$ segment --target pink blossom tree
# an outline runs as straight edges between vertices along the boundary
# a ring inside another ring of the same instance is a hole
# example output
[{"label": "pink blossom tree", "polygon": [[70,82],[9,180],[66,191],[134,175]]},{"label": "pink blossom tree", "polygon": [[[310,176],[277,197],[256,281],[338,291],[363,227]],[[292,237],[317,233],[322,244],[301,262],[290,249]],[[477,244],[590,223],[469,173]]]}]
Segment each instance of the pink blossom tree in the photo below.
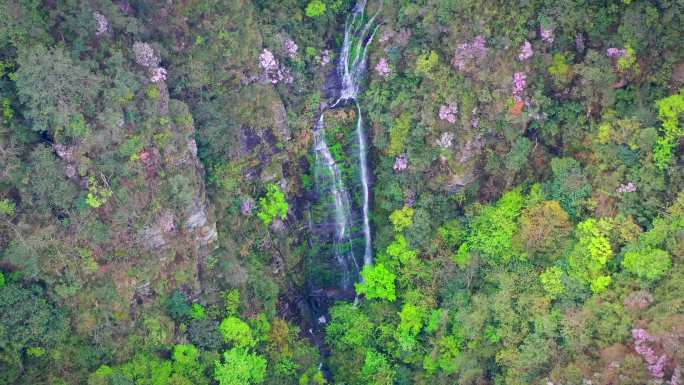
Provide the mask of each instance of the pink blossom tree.
[{"label": "pink blossom tree", "polygon": [[390,73],[390,69],[388,61],[385,57],[384,57],[380,59],[375,67],[375,70],[378,75],[384,78],[386,78]]},{"label": "pink blossom tree", "polygon": [[462,71],[470,64],[475,63],[483,59],[487,55],[488,49],[486,46],[486,42],[484,37],[478,34],[472,42],[461,43],[457,49],[452,60],[452,63],[457,70]]},{"label": "pink blossom tree", "polygon": [[521,47],[520,48],[520,52],[518,56],[519,61],[524,61],[528,59],[533,56],[534,53],[532,47],[531,43],[529,41],[525,41]]}]

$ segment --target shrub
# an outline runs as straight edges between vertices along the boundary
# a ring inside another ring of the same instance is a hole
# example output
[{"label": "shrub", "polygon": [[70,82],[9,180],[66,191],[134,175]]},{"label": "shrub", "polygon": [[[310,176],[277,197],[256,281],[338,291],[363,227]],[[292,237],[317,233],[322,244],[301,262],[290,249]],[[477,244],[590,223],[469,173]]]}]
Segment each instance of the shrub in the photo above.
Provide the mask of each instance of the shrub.
[{"label": "shrub", "polygon": [[412,208],[407,206],[402,207],[404,208],[393,211],[390,216],[390,220],[393,225],[396,232],[399,232],[413,224],[413,217],[416,211]]},{"label": "shrub", "polygon": [[269,184],[267,187],[267,191],[266,196],[259,199],[259,211],[257,215],[263,222],[265,225],[269,225],[274,219],[279,218],[284,221],[288,213],[289,206],[285,198],[285,194],[281,190],[279,186],[275,184]]},{"label": "shrub", "polygon": [[318,17],[326,13],[326,4],[324,3],[320,0],[313,0],[308,3],[306,7],[305,12],[307,16],[312,18],[314,17]]},{"label": "shrub", "polygon": [[413,118],[411,114],[407,112],[400,115],[395,121],[394,125],[390,128],[390,142],[388,151],[390,155],[394,156],[402,154],[405,150],[405,145],[413,123]]}]

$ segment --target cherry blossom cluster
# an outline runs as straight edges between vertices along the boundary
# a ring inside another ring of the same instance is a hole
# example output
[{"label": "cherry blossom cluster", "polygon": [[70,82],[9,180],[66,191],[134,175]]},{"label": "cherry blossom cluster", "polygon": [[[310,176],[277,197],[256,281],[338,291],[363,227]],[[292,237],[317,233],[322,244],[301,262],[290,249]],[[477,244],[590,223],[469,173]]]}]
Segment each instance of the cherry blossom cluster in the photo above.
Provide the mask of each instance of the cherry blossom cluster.
[{"label": "cherry blossom cluster", "polygon": [[472,42],[467,42],[460,45],[457,49],[452,60],[452,63],[457,70],[462,71],[471,63],[482,59],[487,55],[488,49],[486,46],[486,42],[484,37],[478,34]]},{"label": "cherry blossom cluster", "polygon": [[150,79],[153,83],[161,82],[166,80],[167,70],[159,66],[161,60],[155,55],[154,50],[148,43],[142,42],[134,42],[133,48],[136,62],[142,66],[148,68]]},{"label": "cherry blossom cluster", "polygon": [[446,121],[452,124],[456,123],[458,111],[458,106],[454,103],[448,103],[450,104],[440,106],[439,113],[439,117],[441,120]]},{"label": "cherry blossom cluster", "polygon": [[516,72],[513,77],[512,94],[516,101],[520,101],[523,100],[523,96],[526,88],[526,74],[522,72]]},{"label": "cherry blossom cluster", "polygon": [[96,36],[100,36],[106,33],[109,29],[109,24],[105,16],[99,12],[94,10],[93,14],[93,18],[94,17],[97,24]]},{"label": "cherry blossom cluster", "polygon": [[555,38],[554,33],[554,29],[552,28],[548,28],[548,29],[543,26],[540,26],[540,31],[541,39],[545,42],[549,43],[553,43],[553,42]]},{"label": "cherry blossom cluster", "polygon": [[477,129],[479,126],[479,119],[477,107],[476,107],[472,110],[471,117],[471,126],[473,129]]},{"label": "cherry blossom cluster", "polygon": [[632,336],[635,342],[635,350],[648,364],[648,369],[651,375],[656,378],[661,379],[664,377],[664,370],[667,363],[667,355],[663,354],[659,356],[655,352],[649,345],[649,343],[654,343],[658,341],[658,339],[650,334],[644,329],[637,328],[632,330]]},{"label": "cherry blossom cluster", "polygon": [[158,83],[166,80],[167,72],[163,67],[156,67],[151,70],[151,75],[150,80],[154,83]]},{"label": "cherry blossom cluster", "polygon": [[321,66],[325,66],[330,63],[332,59],[331,56],[332,56],[331,51],[326,49],[322,53],[320,61]]},{"label": "cherry blossom cluster", "polygon": [[249,197],[247,197],[242,200],[240,209],[242,214],[246,216],[247,216],[251,215],[253,211],[256,207],[256,204],[253,198]]},{"label": "cherry blossom cluster", "polygon": [[616,190],[617,193],[628,193],[635,192],[636,190],[636,185],[632,182],[628,182],[628,183],[620,185]]},{"label": "cherry blossom cluster", "polygon": [[388,60],[384,57],[380,59],[375,67],[375,70],[378,75],[386,78],[390,73],[390,69]]},{"label": "cherry blossom cluster", "polygon": [[625,56],[627,52],[627,50],[613,47],[611,47],[606,50],[606,55],[611,58],[619,58]]},{"label": "cherry blossom cluster", "polygon": [[264,49],[259,57],[259,66],[263,69],[265,77],[273,84],[277,84],[278,82],[282,81],[286,83],[291,83],[293,79],[289,72],[286,68],[282,67],[271,51]]},{"label": "cherry blossom cluster", "polygon": [[160,63],[160,59],[155,55],[154,50],[148,43],[142,42],[135,42],[133,46],[135,57],[136,62],[140,65],[147,68],[157,67]]},{"label": "cherry blossom cluster", "polygon": [[395,162],[393,168],[396,171],[402,171],[406,169],[408,165],[408,159],[406,155],[400,155],[395,158]]},{"label": "cherry blossom cluster", "polygon": [[518,56],[519,61],[524,61],[528,59],[533,56],[534,53],[532,47],[531,43],[529,41],[525,41],[521,47],[520,48],[520,52]]},{"label": "cherry blossom cluster", "polygon": [[436,145],[442,148],[446,149],[451,147],[453,143],[454,138],[454,134],[451,132],[444,132],[436,142]]},{"label": "cherry blossom cluster", "polygon": [[297,57],[298,51],[298,46],[294,40],[290,39],[286,39],[283,45],[283,47],[286,53],[289,57],[293,59]]}]

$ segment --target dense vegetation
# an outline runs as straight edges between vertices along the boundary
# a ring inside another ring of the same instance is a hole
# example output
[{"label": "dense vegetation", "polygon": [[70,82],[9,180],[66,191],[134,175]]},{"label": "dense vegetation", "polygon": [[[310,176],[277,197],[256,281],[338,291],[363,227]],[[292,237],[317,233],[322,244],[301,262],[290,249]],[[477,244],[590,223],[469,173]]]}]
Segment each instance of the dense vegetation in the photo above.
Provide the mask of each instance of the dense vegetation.
[{"label": "dense vegetation", "polygon": [[[326,99],[351,0],[58,0],[0,0],[0,384],[176,385],[323,384],[682,384],[684,351],[684,3],[679,0],[536,0],[517,2],[466,0],[386,0],[367,4],[381,22],[370,48],[367,82],[360,98],[370,143],[374,264],[364,267],[355,286],[358,299],[330,304],[322,323],[311,317],[311,283],[334,285],[334,279],[322,275],[332,264],[321,259],[326,247],[311,231],[313,184],[312,138],[320,103]],[[331,151],[349,182],[356,178],[351,121],[355,109],[332,110],[327,133]],[[354,202],[359,189],[350,182]]]}]

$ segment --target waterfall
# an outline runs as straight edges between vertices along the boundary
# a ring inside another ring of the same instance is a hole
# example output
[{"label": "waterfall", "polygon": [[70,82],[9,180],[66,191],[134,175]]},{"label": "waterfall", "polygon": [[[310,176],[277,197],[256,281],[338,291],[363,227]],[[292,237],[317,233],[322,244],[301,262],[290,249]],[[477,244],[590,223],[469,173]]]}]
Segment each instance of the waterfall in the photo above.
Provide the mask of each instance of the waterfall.
[{"label": "waterfall", "polygon": [[[340,97],[327,108],[332,109],[354,102],[357,113],[356,135],[357,139],[362,204],[361,213],[364,242],[363,265],[369,265],[373,262],[369,214],[369,173],[367,161],[367,141],[363,123],[362,111],[358,99],[361,83],[365,74],[368,48],[379,25],[375,24],[375,20],[380,11],[380,9],[364,24],[366,0],[358,0],[345,25],[344,40],[339,57],[337,71],[341,82]],[[329,150],[325,135],[324,114],[327,109],[323,109],[314,131],[314,141],[316,169],[315,181],[319,190],[329,195],[332,201],[334,226],[333,247],[336,259],[342,271],[342,287],[347,288],[352,277],[358,277],[359,267],[352,246],[351,226],[352,222],[352,212],[348,191],[341,176],[340,170]],[[322,190],[321,186],[328,186]]]},{"label": "waterfall", "polygon": [[[335,257],[341,268],[342,278],[341,286],[345,289],[349,287],[352,273],[359,274],[359,268],[352,247],[351,229],[352,225],[351,214],[351,207],[348,193],[345,187],[340,170],[331,153],[325,138],[324,121],[324,115],[322,112],[314,132],[314,146],[316,167],[314,178],[321,194],[327,193],[332,199],[334,227],[333,249]],[[321,190],[321,186],[327,186],[327,190]]]}]

